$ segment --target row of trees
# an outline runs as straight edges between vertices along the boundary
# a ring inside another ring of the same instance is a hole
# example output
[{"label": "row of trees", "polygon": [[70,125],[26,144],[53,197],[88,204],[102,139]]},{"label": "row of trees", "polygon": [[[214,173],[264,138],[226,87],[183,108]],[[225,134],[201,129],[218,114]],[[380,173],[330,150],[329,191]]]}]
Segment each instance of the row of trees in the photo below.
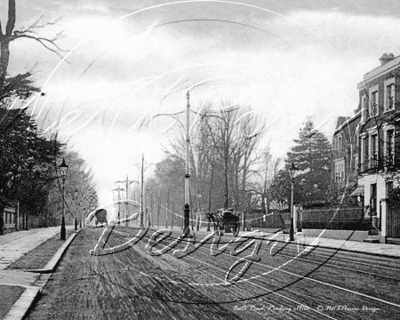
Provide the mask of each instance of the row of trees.
[{"label": "row of trees", "polygon": [[[15,206],[18,201],[21,215],[27,220],[32,220],[30,225],[41,226],[55,225],[60,222],[62,202],[65,201],[70,220],[81,215],[76,205],[75,198],[80,197],[82,206],[88,210],[97,205],[97,199],[95,185],[93,181],[93,175],[79,155],[72,151],[67,151],[67,145],[57,140],[57,135],[47,136],[42,134],[33,117],[27,113],[26,108],[10,109],[5,102],[0,108],[0,213],[7,206]],[[62,199],[61,180],[58,167],[63,157],[69,165],[68,176],[66,182],[66,199]],[[0,219],[0,232],[2,232],[4,223],[2,213]]]},{"label": "row of trees", "polygon": [[[19,39],[27,39],[38,43],[48,50],[59,55],[63,52],[56,43],[62,34],[58,34],[51,38],[40,36],[36,31],[54,23],[41,23],[40,19],[27,28],[15,29],[17,14],[15,0],[9,0],[7,20],[4,31],[0,22],[0,233],[2,233],[4,224],[3,211],[6,206],[13,206],[19,202],[20,213],[28,220],[35,220],[38,226],[42,226],[59,224],[61,216],[61,205],[64,200],[71,217],[76,217],[80,214],[72,206],[72,198],[77,201],[75,194],[80,194],[81,203],[89,209],[97,205],[97,198],[92,174],[78,154],[67,150],[66,144],[57,139],[57,133],[43,135],[34,116],[28,112],[26,100],[36,94],[45,94],[34,83],[33,76],[30,71],[22,74],[12,75],[8,74],[11,53],[9,44]],[[66,184],[66,199],[62,199],[61,188],[61,183],[58,172],[58,166],[63,157],[69,164],[69,178]],[[72,187],[79,192],[72,192]]]},{"label": "row of trees", "polygon": [[[250,191],[255,190],[253,183],[261,179],[261,175],[257,170],[263,166],[262,156],[264,152],[258,148],[266,128],[260,117],[256,117],[253,111],[247,107],[231,106],[227,101],[218,108],[210,104],[202,107],[200,113],[193,113],[193,122],[190,133],[191,145],[189,156],[190,170],[190,193],[192,212],[207,211],[231,207],[238,209],[247,208],[253,196]],[[157,164],[154,177],[147,181],[146,188],[150,194],[156,194],[165,212],[171,211],[181,216],[184,199],[184,188],[186,145],[183,125],[178,138],[170,142],[169,148],[164,150],[166,156],[164,160]]]},{"label": "row of trees", "polygon": [[[330,144],[323,134],[314,129],[312,121],[308,121],[299,133],[299,138],[295,140],[295,145],[287,155],[286,160],[274,157],[268,147],[260,148],[261,143],[268,129],[263,118],[255,114],[250,107],[231,106],[228,102],[216,107],[210,104],[199,113],[192,113],[195,121],[191,131],[190,166],[190,188],[191,208],[193,213],[213,211],[219,208],[233,208],[239,211],[250,211],[255,209],[265,212],[273,210],[287,210],[289,206],[290,192],[290,180],[287,169],[293,162],[300,171],[295,181],[295,196],[296,202],[309,203],[318,202],[322,199],[326,200],[330,190],[330,161],[331,153]],[[157,164],[154,177],[146,181],[146,192],[159,202],[152,201],[152,208],[157,214],[157,223],[169,225],[180,224],[183,211],[186,143],[183,127],[177,139],[171,141],[169,148],[165,149],[165,159]]]}]

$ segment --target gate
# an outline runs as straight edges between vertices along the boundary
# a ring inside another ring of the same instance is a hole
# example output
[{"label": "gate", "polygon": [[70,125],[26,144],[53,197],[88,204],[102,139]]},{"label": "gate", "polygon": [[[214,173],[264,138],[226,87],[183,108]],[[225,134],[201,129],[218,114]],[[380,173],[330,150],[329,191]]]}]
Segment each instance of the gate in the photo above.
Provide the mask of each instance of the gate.
[{"label": "gate", "polygon": [[387,207],[387,224],[386,222],[387,228],[387,237],[392,238],[400,238],[400,203],[395,203],[397,204],[389,205]]}]

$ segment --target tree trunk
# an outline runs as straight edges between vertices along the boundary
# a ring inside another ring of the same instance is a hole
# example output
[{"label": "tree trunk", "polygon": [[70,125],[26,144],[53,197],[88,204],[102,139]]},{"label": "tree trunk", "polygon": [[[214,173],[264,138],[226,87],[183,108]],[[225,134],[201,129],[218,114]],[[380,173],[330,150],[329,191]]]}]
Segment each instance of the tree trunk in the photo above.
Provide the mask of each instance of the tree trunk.
[{"label": "tree trunk", "polygon": [[4,94],[4,90],[5,80],[7,72],[9,61],[10,52],[9,49],[9,44],[8,40],[3,40],[2,39],[1,44],[0,69],[0,99],[2,99]]},{"label": "tree trunk", "polygon": [[228,165],[229,167],[228,161],[228,157],[227,154],[224,160],[224,182],[225,186],[224,193],[224,208],[228,208],[229,206],[229,191],[228,174]]},{"label": "tree trunk", "polygon": [[246,192],[247,174],[247,166],[248,156],[246,151],[244,157],[243,171],[242,188],[242,194],[245,199],[246,197]]},{"label": "tree trunk", "polygon": [[15,0],[9,0],[8,21],[7,20],[6,31],[4,35],[1,29],[0,32],[0,63],[0,99],[2,99],[4,94],[4,86],[8,68],[9,62],[10,52],[9,48],[10,38],[15,25],[16,14],[15,7]]},{"label": "tree trunk", "polygon": [[174,225],[174,213],[176,212],[175,209],[175,202],[173,202],[173,206],[171,214],[171,229],[173,229]]}]

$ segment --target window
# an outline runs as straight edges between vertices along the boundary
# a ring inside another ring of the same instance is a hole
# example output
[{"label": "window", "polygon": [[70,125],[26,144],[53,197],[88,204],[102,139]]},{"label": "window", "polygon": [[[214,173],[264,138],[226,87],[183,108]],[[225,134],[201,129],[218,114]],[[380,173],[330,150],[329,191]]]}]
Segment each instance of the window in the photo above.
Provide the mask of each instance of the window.
[{"label": "window", "polygon": [[376,167],[378,164],[378,146],[377,141],[378,143],[378,138],[377,134],[372,134],[371,137],[371,143],[370,148],[371,146],[370,155],[370,160],[371,160],[370,164],[370,168]]},{"label": "window", "polygon": [[333,147],[332,145],[333,150],[340,150],[338,151],[342,150],[342,137],[340,135],[333,137]]},{"label": "window", "polygon": [[361,115],[361,122],[365,122],[367,117],[367,114],[369,109],[368,104],[368,100],[366,95],[363,95],[361,99],[362,106]]},{"label": "window", "polygon": [[377,209],[377,184],[375,183],[370,185],[371,189],[370,188],[371,193],[370,200],[370,212],[372,216],[376,215]]},{"label": "window", "polygon": [[338,151],[342,150],[342,137],[340,136],[338,136],[337,150],[340,150]]},{"label": "window", "polygon": [[394,109],[395,88],[394,82],[386,82],[385,91],[385,103],[384,107],[385,111],[389,111]]},{"label": "window", "polygon": [[394,163],[394,129],[389,129],[386,131],[385,146],[385,161],[387,165],[393,165]]},{"label": "window", "polygon": [[390,181],[386,182],[386,198],[388,198],[393,189],[393,181]]},{"label": "window", "polygon": [[10,224],[14,223],[14,214],[13,212],[5,211],[5,222],[6,224]]},{"label": "window", "polygon": [[363,139],[362,149],[363,147],[362,170],[363,170],[367,169],[367,165],[369,157],[368,141],[368,137],[366,135]]},{"label": "window", "polygon": [[345,180],[344,167],[344,160],[339,161],[335,162],[335,182],[338,183],[342,182]]},{"label": "window", "polygon": [[369,115],[371,117],[378,115],[378,91],[376,90],[371,92],[370,100],[370,104]]},{"label": "window", "polygon": [[392,78],[384,81],[384,112],[389,111],[395,109],[396,94],[395,85],[395,78]]}]

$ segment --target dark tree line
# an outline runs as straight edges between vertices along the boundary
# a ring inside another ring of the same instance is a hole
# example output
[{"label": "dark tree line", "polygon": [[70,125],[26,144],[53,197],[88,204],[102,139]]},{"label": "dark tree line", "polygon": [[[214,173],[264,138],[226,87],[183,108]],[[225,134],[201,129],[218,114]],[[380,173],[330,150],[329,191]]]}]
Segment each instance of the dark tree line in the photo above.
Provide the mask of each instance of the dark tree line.
[{"label": "dark tree line", "polygon": [[[27,28],[16,29],[17,14],[15,0],[9,0],[7,19],[5,26],[0,22],[0,234],[4,228],[3,211],[6,206],[14,206],[18,202],[21,213],[27,220],[37,217],[45,225],[58,224],[60,215],[59,208],[62,201],[68,201],[60,197],[60,182],[57,168],[62,157],[70,159],[70,170],[84,186],[83,190],[88,194],[95,194],[95,187],[92,181],[92,175],[83,164],[83,160],[76,154],[67,150],[67,145],[57,139],[57,134],[44,135],[39,128],[34,117],[25,105],[27,100],[34,94],[38,94],[41,90],[35,85],[31,71],[22,74],[12,75],[7,74],[11,57],[10,44],[19,39],[26,39],[38,43],[48,50],[61,56],[62,50],[56,45],[61,36],[61,32],[50,39],[37,33],[38,30],[54,23],[42,23],[40,19],[35,22]],[[97,198],[93,195],[90,201],[92,205],[97,204]],[[80,162],[79,168],[75,165]]]}]

